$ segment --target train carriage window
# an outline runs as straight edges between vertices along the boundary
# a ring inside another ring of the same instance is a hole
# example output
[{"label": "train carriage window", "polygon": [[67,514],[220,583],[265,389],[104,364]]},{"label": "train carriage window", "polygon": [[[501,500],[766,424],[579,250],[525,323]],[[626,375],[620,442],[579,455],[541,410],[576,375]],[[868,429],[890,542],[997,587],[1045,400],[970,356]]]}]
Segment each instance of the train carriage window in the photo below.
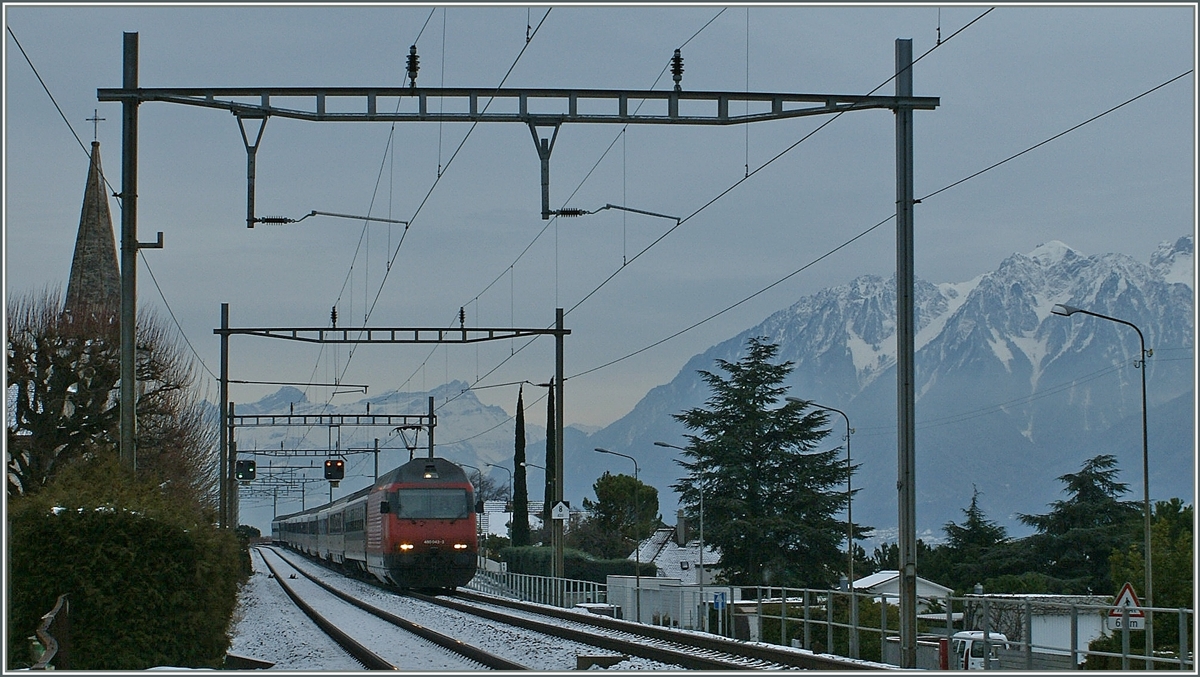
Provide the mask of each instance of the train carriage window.
[{"label": "train carriage window", "polygon": [[349,508],[345,511],[344,526],[345,533],[361,532],[365,530],[365,515],[366,511],[365,504],[362,504]]},{"label": "train carriage window", "polygon": [[468,491],[461,489],[402,489],[397,494],[396,500],[393,504],[393,509],[399,518],[406,519],[465,519],[472,513],[471,498]]}]

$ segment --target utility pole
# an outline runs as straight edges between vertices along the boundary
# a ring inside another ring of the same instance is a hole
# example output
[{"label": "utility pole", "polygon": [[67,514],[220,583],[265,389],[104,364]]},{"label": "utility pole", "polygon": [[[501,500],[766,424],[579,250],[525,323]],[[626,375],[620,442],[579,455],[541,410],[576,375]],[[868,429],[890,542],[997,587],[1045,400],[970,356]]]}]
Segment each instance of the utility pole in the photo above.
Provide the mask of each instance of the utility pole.
[{"label": "utility pole", "polygon": [[[228,452],[228,442],[226,436],[226,431],[229,427],[229,420],[227,416],[229,355],[228,353],[229,337],[228,333],[222,332],[220,336],[219,398],[220,396],[219,415],[219,480],[218,484],[219,500],[219,512],[218,523],[221,528],[228,527],[226,516],[228,508],[227,466]],[[221,303],[221,329],[228,329],[229,324],[229,303]]]},{"label": "utility pole", "polygon": [[[901,668],[915,668],[917,639],[916,612],[915,435],[915,391],[914,248],[913,214],[914,198],[913,169],[913,108],[899,103],[895,108],[896,128],[896,248],[897,330],[898,440],[899,566]],[[895,44],[896,76],[896,95],[899,100],[912,96],[912,39],[896,39]]]},{"label": "utility pole", "polygon": [[[563,465],[564,423],[564,335],[564,312],[562,308],[556,308],[556,354],[555,358],[556,374],[554,383],[555,393],[555,466],[554,499],[556,505],[563,501],[564,471]],[[562,578],[565,572],[564,563],[564,520],[553,520],[552,539],[554,548],[553,567],[553,575],[558,578]]]},{"label": "utility pole", "polygon": [[[137,189],[138,115],[139,99],[127,98],[122,100],[122,142],[121,247],[120,381],[119,392],[120,418],[119,458],[122,466],[132,471],[136,471],[136,343],[136,260],[138,248],[137,233]],[[123,89],[138,90],[138,33],[125,32],[123,36]]]}]

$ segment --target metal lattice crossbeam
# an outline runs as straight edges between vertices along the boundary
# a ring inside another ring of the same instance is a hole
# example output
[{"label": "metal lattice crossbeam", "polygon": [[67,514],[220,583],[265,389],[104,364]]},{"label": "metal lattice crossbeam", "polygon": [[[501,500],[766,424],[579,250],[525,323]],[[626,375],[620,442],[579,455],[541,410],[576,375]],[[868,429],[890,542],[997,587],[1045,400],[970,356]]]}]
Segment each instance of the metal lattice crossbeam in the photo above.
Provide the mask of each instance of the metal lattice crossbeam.
[{"label": "metal lattice crossbeam", "polygon": [[327,414],[317,415],[303,415],[281,414],[279,415],[235,415],[228,417],[230,427],[310,426],[378,426],[426,429],[430,424],[430,415],[358,414],[334,415]]},{"label": "metal lattice crossbeam", "polygon": [[416,328],[412,327],[378,328],[327,328],[232,328],[214,329],[214,334],[233,335],[246,335],[312,343],[357,344],[367,343],[384,344],[412,344],[473,343],[530,337],[542,335],[570,334],[570,330],[550,328],[531,329],[523,328]]},{"label": "metal lattice crossbeam", "polygon": [[[931,110],[940,105],[938,97],[842,95],[830,94],[570,89],[351,87],[220,87],[216,88],[98,88],[99,101],[163,102],[227,110],[243,118],[282,117],[313,121],[378,122],[520,122],[542,126],[570,122],[590,123],[727,125],[869,109],[908,109]],[[438,100],[437,110],[430,110],[429,99]],[[731,113],[731,109],[743,108],[743,114]]]}]

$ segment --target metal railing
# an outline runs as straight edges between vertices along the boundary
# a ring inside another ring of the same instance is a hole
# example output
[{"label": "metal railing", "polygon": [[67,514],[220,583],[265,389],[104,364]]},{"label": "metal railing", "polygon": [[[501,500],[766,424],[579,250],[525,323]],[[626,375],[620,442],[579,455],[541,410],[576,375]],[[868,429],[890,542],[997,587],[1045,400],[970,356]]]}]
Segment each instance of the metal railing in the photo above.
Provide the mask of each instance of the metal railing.
[{"label": "metal railing", "polygon": [[475,576],[465,587],[481,592],[565,608],[569,608],[582,603],[603,603],[607,601],[606,584],[596,582],[522,574],[490,570],[480,567]]},{"label": "metal railing", "polygon": [[[1120,660],[1121,669],[1141,668],[1152,662],[1155,669],[1194,670],[1194,610],[1179,608],[1146,607],[1142,610],[1155,619],[1158,641],[1153,655],[1131,647],[1130,612],[1128,607],[1117,608],[1108,603],[1056,601],[1050,596],[997,596],[971,595],[963,597],[933,597],[920,600],[928,612],[919,615],[920,638],[917,667],[939,668],[940,639],[951,640],[954,634],[965,629],[983,632],[984,655],[993,654],[989,638],[995,637],[996,659],[984,662],[984,669],[1025,670],[1077,670],[1088,658]],[[735,616],[747,617],[750,628],[747,639],[799,646],[815,651],[896,664],[899,657],[899,600],[896,594],[838,590],[742,587],[742,600],[735,603]],[[1094,640],[1108,636],[1110,644],[1119,639],[1120,649],[1091,648]],[[1120,619],[1119,630],[1109,630],[1109,618]],[[849,612],[853,602],[857,607],[858,624]]]}]

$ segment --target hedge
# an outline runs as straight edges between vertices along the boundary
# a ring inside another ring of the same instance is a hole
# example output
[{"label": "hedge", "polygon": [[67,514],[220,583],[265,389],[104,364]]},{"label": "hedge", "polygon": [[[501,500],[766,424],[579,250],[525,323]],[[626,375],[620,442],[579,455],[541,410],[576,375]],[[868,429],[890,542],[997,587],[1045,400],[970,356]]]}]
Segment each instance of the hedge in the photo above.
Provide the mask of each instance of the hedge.
[{"label": "hedge", "polygon": [[8,669],[27,667],[30,663],[28,638],[62,592],[70,596],[71,670],[137,670],[154,666],[219,667],[229,643],[227,632],[237,601],[238,586],[245,579],[237,537],[207,524],[189,520],[185,509],[176,506],[173,511],[134,500],[122,504],[141,503],[140,509],[125,507],[48,504],[45,496],[10,501],[8,540]]},{"label": "hedge", "polygon": [[[637,562],[623,558],[609,559],[598,559],[581,551],[570,549],[564,549],[564,576],[569,579],[606,583],[608,575],[635,575],[637,568]],[[549,576],[552,569],[553,548],[541,546],[503,548],[499,553],[500,559],[508,564],[508,571],[514,573]],[[655,576],[658,568],[652,563],[643,562],[641,566],[641,576]]]}]

